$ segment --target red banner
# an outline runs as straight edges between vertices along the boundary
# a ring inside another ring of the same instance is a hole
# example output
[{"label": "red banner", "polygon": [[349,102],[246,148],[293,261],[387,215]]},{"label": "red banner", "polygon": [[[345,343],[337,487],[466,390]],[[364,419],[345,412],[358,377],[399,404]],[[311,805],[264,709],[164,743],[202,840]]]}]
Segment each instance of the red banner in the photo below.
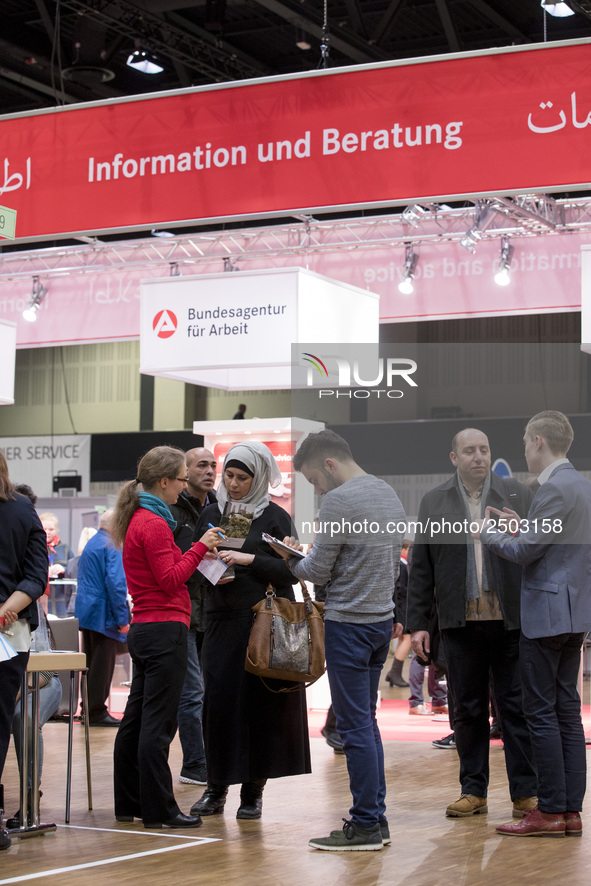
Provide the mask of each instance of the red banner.
[{"label": "red banner", "polygon": [[588,187],[591,110],[591,54],[588,40],[458,57],[316,72],[302,76],[270,79],[50,111],[0,120],[0,202],[17,210],[17,238],[41,238],[67,233],[89,233],[212,219],[254,217],[331,208],[347,208],[498,193],[562,190]]}]

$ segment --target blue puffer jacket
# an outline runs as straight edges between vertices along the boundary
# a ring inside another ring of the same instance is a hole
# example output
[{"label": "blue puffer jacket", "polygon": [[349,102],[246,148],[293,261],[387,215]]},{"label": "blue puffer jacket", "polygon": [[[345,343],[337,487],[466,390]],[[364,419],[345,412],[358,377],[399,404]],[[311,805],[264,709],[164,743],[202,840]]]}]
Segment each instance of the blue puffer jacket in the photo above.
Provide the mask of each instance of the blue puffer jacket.
[{"label": "blue puffer jacket", "polygon": [[91,630],[124,642],[127,636],[119,632],[118,627],[129,623],[126,580],[122,562],[122,553],[115,548],[107,531],[100,529],[87,543],[83,550],[78,567],[78,581],[75,611],[75,615],[79,620],[79,628]]}]

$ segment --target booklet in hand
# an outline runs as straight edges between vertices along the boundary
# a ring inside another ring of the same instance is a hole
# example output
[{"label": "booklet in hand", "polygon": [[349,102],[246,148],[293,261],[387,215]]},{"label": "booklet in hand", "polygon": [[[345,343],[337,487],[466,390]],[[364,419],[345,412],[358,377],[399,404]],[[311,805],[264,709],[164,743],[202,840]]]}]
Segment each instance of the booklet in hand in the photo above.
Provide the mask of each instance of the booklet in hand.
[{"label": "booklet in hand", "polygon": [[298,558],[304,558],[306,554],[293,548],[274,537],[266,533],[262,533],[263,540],[273,547],[285,552],[287,552],[292,556]]},{"label": "booklet in hand", "polygon": [[249,505],[241,504],[240,501],[227,501],[222,514],[219,525],[226,537],[223,541],[221,546],[225,548],[238,549],[242,547],[249,533],[252,522],[254,517],[254,513]]}]

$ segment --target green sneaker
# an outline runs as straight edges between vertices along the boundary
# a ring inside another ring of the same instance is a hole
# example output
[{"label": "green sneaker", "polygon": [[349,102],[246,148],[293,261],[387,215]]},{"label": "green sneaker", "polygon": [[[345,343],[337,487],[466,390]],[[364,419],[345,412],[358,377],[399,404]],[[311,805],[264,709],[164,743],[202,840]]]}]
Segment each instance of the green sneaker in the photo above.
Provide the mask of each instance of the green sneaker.
[{"label": "green sneaker", "polygon": [[342,830],[332,831],[329,837],[323,838],[316,838],[309,841],[309,846],[316,849],[332,851],[366,851],[381,850],[384,846],[380,823],[368,829],[363,828],[343,818],[344,824]]}]

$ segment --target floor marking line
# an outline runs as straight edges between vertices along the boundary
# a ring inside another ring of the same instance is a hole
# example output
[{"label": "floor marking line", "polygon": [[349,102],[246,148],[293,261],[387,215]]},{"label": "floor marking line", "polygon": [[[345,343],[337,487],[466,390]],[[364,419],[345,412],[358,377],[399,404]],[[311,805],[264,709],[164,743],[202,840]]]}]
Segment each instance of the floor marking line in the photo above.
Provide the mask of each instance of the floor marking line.
[{"label": "floor marking line", "polygon": [[112,864],[169,852],[205,844],[211,842],[217,842],[213,839],[203,838],[200,844],[197,840],[173,846],[170,846],[159,849],[153,850],[91,862],[56,869],[48,870],[0,880],[0,885],[7,884],[18,883],[50,876],[68,873],[105,865]]},{"label": "floor marking line", "polygon": [[154,830],[145,830],[141,831],[112,828],[106,828],[86,826],[64,825],[58,824],[56,828],[65,829],[76,829],[105,832],[113,833],[123,835],[155,836],[185,840],[208,842],[219,840],[221,838],[209,838],[202,836],[188,836],[183,834],[179,834],[164,832],[160,829]]}]

